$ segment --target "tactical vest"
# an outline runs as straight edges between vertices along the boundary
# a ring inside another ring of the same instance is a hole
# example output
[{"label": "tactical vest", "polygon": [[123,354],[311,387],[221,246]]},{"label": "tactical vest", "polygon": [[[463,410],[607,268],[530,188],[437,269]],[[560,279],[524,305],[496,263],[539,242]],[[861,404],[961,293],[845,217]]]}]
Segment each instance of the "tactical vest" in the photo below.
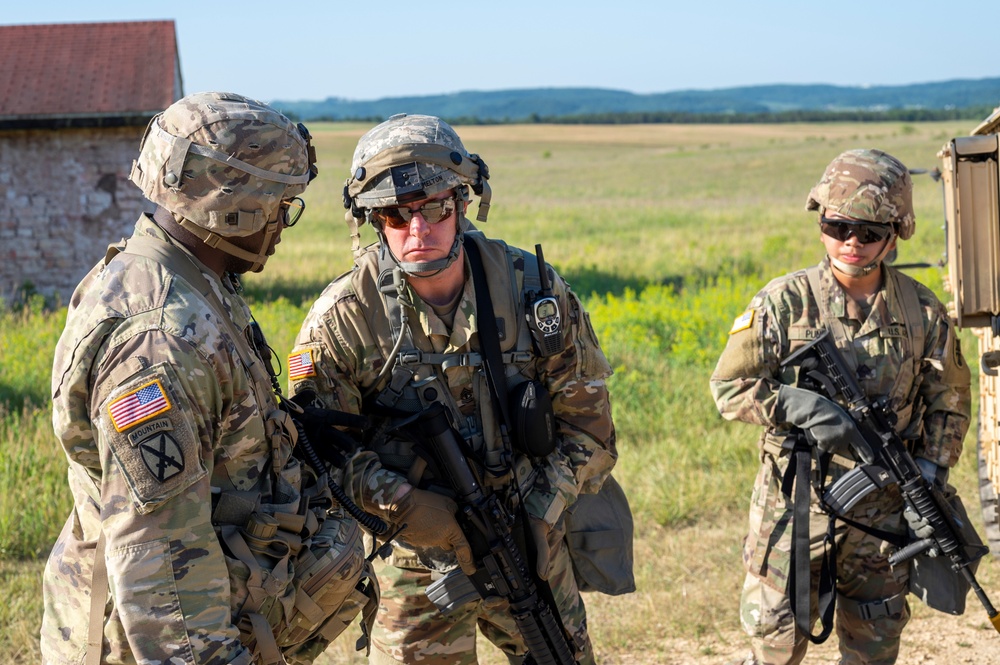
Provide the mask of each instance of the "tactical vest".
[{"label": "tactical vest", "polygon": [[[909,350],[912,362],[900,367],[893,384],[887,395],[891,403],[900,405],[897,411],[898,427],[902,438],[910,442],[918,439],[922,432],[923,404],[919,403],[919,389],[922,382],[921,366],[924,360],[924,348],[926,340],[926,329],[915,280],[888,266],[883,266],[886,290],[892,293],[899,299],[905,325],[904,351]],[[852,341],[843,325],[830,309],[829,302],[821,290],[819,266],[814,266],[803,271],[814,299],[819,308],[820,320],[830,331],[836,345],[841,351],[850,369],[856,373],[857,363]],[[775,455],[780,454],[786,433],[767,428],[762,434],[761,444],[765,451]],[[842,466],[853,467],[853,463],[839,455],[833,459]],[[884,395],[868,395],[872,400]]]},{"label": "tactical vest", "polygon": [[[394,264],[386,251],[380,248],[373,267],[377,267],[378,302],[361,302],[371,330],[377,330],[388,321],[392,332],[391,339],[379,335],[378,344],[384,358],[390,357],[394,341],[404,336],[387,382],[373,388],[368,398],[375,406],[367,412],[393,410],[405,414],[414,414],[440,402],[449,410],[454,424],[487,471],[484,483],[496,489],[509,485],[512,467],[523,492],[528,489],[534,477],[530,460],[523,456],[513,459],[499,436],[499,414],[495,414],[485,374],[482,355],[478,351],[436,353],[420,323],[411,321],[404,327],[405,307],[413,312],[408,290],[401,296],[393,278]],[[508,245],[500,240],[488,239],[479,232],[468,232],[465,236],[480,247],[496,320],[505,377],[509,391],[524,382],[536,378],[534,345],[525,318],[525,294],[542,288],[535,254]],[[433,479],[414,450],[414,441],[388,433],[400,419],[387,417],[380,422],[369,445],[385,466],[407,477],[414,484]],[[457,366],[476,368],[473,385],[476,408],[472,416],[463,416],[448,386],[445,370]],[[359,292],[359,300],[367,299]]]}]

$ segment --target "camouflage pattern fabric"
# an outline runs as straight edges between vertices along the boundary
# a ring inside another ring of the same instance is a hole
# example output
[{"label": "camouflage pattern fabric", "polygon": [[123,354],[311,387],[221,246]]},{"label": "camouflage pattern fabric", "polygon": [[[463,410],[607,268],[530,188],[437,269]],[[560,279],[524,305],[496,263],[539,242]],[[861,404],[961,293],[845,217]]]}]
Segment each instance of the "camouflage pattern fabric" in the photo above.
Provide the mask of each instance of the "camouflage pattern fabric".
[{"label": "camouflage pattern fabric", "polygon": [[225,237],[249,235],[262,229],[267,221],[273,219],[281,200],[302,194],[315,171],[315,155],[305,136],[288,118],[260,102],[232,93],[197,93],[178,100],[150,122],[130,177],[148,199],[203,228]]},{"label": "camouflage pattern fabric", "polygon": [[[399,114],[369,130],[359,141],[352,158],[351,175],[346,184],[348,194],[354,197],[354,203],[363,209],[399,205],[404,194],[424,198],[470,183],[478,177],[478,166],[469,160],[469,154],[458,135],[449,124],[433,116]],[[440,163],[431,162],[432,157],[440,159]],[[405,165],[407,170],[393,169]]]},{"label": "camouflage pattern fabric", "polygon": [[[330,561],[330,582],[341,596],[329,602],[334,607],[351,596],[366,564],[356,522],[337,513],[316,516],[306,509],[302,468],[291,455],[291,442],[266,416],[275,413],[274,395],[251,379],[215,309],[189,284],[157,262],[125,252],[97,266],[84,278],[71,300],[65,329],[56,350],[52,381],[54,429],[67,455],[74,508],[48,559],[43,581],[45,610],[40,634],[44,663],[82,663],[86,650],[95,541],[103,530],[110,591],[104,618],[104,662],[118,664],[165,662],[249,663],[253,660],[236,623],[247,608],[266,617],[294,662],[311,662],[333,632],[303,632],[296,579],[298,562]],[[251,314],[231,283],[196,263],[238,330],[246,330]],[[244,528],[252,511],[263,514],[252,521],[266,524],[271,514],[314,536],[276,539],[264,533],[255,541]],[[148,216],[141,217],[132,236],[170,239]],[[227,543],[248,543],[244,558]],[[352,597],[354,614],[364,604]]]},{"label": "camouflage pattern fabric", "polygon": [[895,158],[881,151],[872,149],[856,149],[846,151],[833,160],[827,167],[819,183],[811,190],[807,199],[806,211],[818,210],[824,213],[829,210],[854,219],[885,224],[895,223],[899,226],[899,239],[906,240],[913,236],[915,228],[915,217],[912,205],[912,180],[906,167]]},{"label": "camouflage pattern fabric", "polygon": [[[516,659],[524,656],[525,650],[506,603],[490,606],[482,602],[466,604],[444,618],[423,592],[434,579],[430,571],[382,565],[376,568],[382,591],[380,607],[372,637],[374,647],[370,661],[374,664],[417,663],[424,665],[477,665],[476,627],[502,651]],[[567,549],[564,542],[553,557],[549,581],[566,627],[577,645],[581,663],[595,663],[587,632],[585,609],[573,573]]]},{"label": "camouflage pattern fabric", "polygon": [[[553,286],[565,317],[565,352],[547,358],[533,357],[517,368],[522,376],[543,381],[552,396],[557,428],[557,449],[539,466],[525,500],[528,512],[554,526],[579,493],[595,493],[611,471],[617,456],[606,378],[612,373],[580,302],[558,275]],[[377,288],[378,264],[374,248],[360,258],[357,269],[333,282],[313,305],[300,332],[292,356],[307,354],[313,365],[289,384],[292,394],[313,389],[325,406],[359,414],[363,408],[362,396],[372,388],[394,342],[383,299]],[[402,662],[422,662],[407,645],[420,641],[420,653],[464,652],[474,640],[472,618],[463,621],[461,632],[442,632],[454,620],[427,610],[422,586],[408,578],[398,583],[402,571],[389,569],[386,573],[389,587],[377,620],[376,649]],[[471,278],[466,281],[450,331],[434,310],[409,290],[417,311],[409,316],[417,348],[426,353],[478,352],[476,298]],[[436,370],[437,388],[446,387],[448,392],[435,397],[447,406],[459,427],[482,418],[488,457],[500,443],[498,424],[491,414],[490,399],[476,367],[458,365]],[[345,469],[344,485],[359,504],[378,508],[387,505],[406,481],[405,470],[394,469],[372,449],[361,449]],[[512,291],[505,244],[477,236],[496,312],[512,309],[523,280],[523,259],[513,250],[516,292]],[[447,571],[458,566],[452,554],[397,542],[390,565],[412,571]],[[589,642],[584,638],[585,612],[574,585],[564,580],[573,574],[562,571],[556,596],[564,599],[560,609],[568,625],[580,627],[580,643],[585,662],[593,662]],[[505,609],[480,607],[471,614],[495,627],[484,631],[496,645],[521,644],[519,636],[510,632]],[[511,318],[501,345],[504,352],[510,348],[518,322]],[[497,486],[507,485],[510,477],[496,479]],[[429,643],[426,634],[447,642]],[[418,373],[412,381],[424,381],[429,377]],[[446,662],[467,662],[457,655]]]},{"label": "camouflage pattern fabric", "polygon": [[[786,591],[789,570],[791,498],[780,493],[780,483],[790,458],[780,445],[788,433],[787,425],[775,421],[774,406],[780,384],[794,384],[794,370],[780,370],[779,361],[818,335],[824,327],[817,298],[825,298],[851,338],[851,348],[841,350],[857,358],[857,381],[869,397],[887,396],[898,417],[897,432],[912,445],[912,453],[946,467],[954,466],[960,455],[971,411],[970,375],[944,307],[929,289],[915,282],[921,312],[908,313],[908,317],[922,317],[926,334],[923,350],[911,350],[899,293],[900,281],[911,279],[883,264],[883,283],[869,310],[847,297],[836,281],[827,257],[820,265],[820,293],[812,293],[804,270],[773,280],[753,298],[747,311],[735,321],[726,347],[711,378],[710,387],[720,412],[725,418],[764,426],[760,442],[762,465],[751,502],[749,533],[743,551],[748,575],[740,607],[744,628],[752,637],[757,659],[763,663],[797,663],[805,652],[804,636],[796,633]],[[906,588],[907,570],[890,570],[884,544],[855,529],[839,525],[838,592],[847,598],[862,601],[888,597]],[[843,663],[894,662],[899,634],[909,615],[906,609],[899,616],[866,623],[839,610],[837,618]],[[869,498],[854,508],[854,520],[898,534],[905,530],[898,491],[890,490]],[[809,533],[817,538],[825,532],[827,522],[814,493],[811,508],[814,519]],[[834,455],[827,481],[833,482],[854,466],[851,461]],[[914,352],[921,354],[919,375],[914,377]]]}]

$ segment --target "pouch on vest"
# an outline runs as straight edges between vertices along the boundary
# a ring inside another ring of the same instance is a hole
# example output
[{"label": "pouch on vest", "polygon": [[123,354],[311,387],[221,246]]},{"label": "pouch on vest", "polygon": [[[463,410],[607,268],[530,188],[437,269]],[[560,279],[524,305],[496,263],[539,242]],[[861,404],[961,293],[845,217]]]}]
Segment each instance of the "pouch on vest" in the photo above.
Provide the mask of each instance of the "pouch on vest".
[{"label": "pouch on vest", "polygon": [[568,510],[565,518],[567,531],[566,539],[575,575],[580,591],[596,591],[610,595],[619,595],[636,591],[633,567],[633,519],[626,495],[615,479],[610,474],[597,494],[581,494]]},{"label": "pouch on vest", "polygon": [[[967,596],[971,586],[964,576],[956,573],[952,568],[952,563],[949,557],[944,556],[930,557],[923,555],[918,555],[909,560],[909,591],[916,596],[926,605],[936,610],[955,615],[962,615],[965,610]],[[961,540],[967,543],[970,550],[986,547],[972,525],[964,505],[953,486],[948,485],[943,493],[944,504],[960,527]],[[974,560],[969,565],[970,571],[975,574],[981,558],[969,552],[970,558]]]},{"label": "pouch on vest", "polygon": [[512,437],[515,448],[525,454],[538,458],[545,458],[556,448],[555,421],[551,398],[545,386],[536,380],[529,380],[516,385],[510,392],[510,414],[512,422]]}]

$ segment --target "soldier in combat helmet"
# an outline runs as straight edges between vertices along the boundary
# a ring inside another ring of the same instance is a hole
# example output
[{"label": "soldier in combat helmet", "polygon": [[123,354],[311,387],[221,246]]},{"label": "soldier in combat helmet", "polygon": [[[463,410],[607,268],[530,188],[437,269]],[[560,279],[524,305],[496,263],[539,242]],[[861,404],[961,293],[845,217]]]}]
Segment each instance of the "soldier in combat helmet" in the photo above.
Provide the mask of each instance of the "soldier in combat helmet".
[{"label": "soldier in combat helmet", "polygon": [[[762,426],[760,468],[751,499],[749,533],[743,551],[747,573],[740,603],[741,623],[751,639],[753,655],[746,663],[799,664],[805,655],[809,638],[796,623],[796,612],[809,628],[820,611],[814,583],[808,608],[793,608],[790,587],[793,509],[786,483],[793,452],[785,443],[793,429],[804,431],[812,447],[813,475],[820,461],[828,464],[827,479],[832,483],[855,466],[850,444],[861,436],[849,414],[837,403],[814,392],[793,386],[794,370],[778,366],[781,360],[827,329],[848,365],[856,368],[857,381],[869,399],[886,398],[899,419],[895,426],[928,481],[944,488],[949,470],[958,460],[970,418],[970,374],[944,306],[929,289],[884,262],[898,240],[912,237],[915,226],[910,175],[901,161],[879,150],[859,149],[844,152],[832,161],[807,198],[807,211],[818,211],[820,238],[827,252],[820,265],[773,280],[754,297],[745,313],[737,317],[711,380],[711,391],[723,417]],[[887,557],[895,548],[884,539],[915,532],[925,536],[928,525],[906,509],[896,484],[867,496],[835,522],[836,627],[843,664],[887,665],[896,662],[902,630],[911,616],[906,596],[911,584],[908,566],[891,567]],[[817,496],[814,483],[810,483],[808,555],[815,581],[820,572],[829,522]]]},{"label": "soldier in combat helmet", "polygon": [[[456,502],[435,490],[434,476],[398,425],[411,415],[438,403],[444,405],[482,474],[487,491],[500,493],[509,506],[523,501],[537,551],[537,576],[548,581],[580,663],[594,663],[583,604],[564,539],[565,515],[581,494],[596,493],[609,476],[617,455],[606,379],[612,372],[578,298],[547,265],[553,298],[543,309],[548,347],[538,345],[525,321],[524,291],[532,268],[538,281],[536,256],[478,233],[465,215],[473,192],[481,197],[477,220],[485,222],[491,196],[486,165],[478,155],[469,153],[451,126],[436,117],[406,114],[392,117],[367,132],[358,142],[345,192],[346,217],[355,237],[355,268],[328,286],[307,316],[289,360],[291,393],[311,395],[322,406],[371,416],[376,424],[370,437],[348,458],[343,485],[361,507],[401,529],[387,564],[378,569],[382,598],[373,633],[372,663],[476,664],[476,627],[514,662],[522,662],[526,648],[504,604],[475,600],[444,616],[424,593],[428,584],[455,569],[475,570],[470,546],[455,520]],[[555,424],[554,451],[534,461],[525,453],[506,450],[483,366],[483,321],[496,317],[504,370],[511,393],[533,381],[550,401]],[[357,229],[366,222],[373,226],[379,242],[361,249]],[[477,303],[476,289],[487,287],[494,312],[484,312]],[[474,279],[470,244],[484,267],[484,279]]]},{"label": "soldier in combat helmet", "polygon": [[54,429],[67,454],[74,508],[52,551],[45,572],[41,649],[44,663],[309,663],[350,623],[374,592],[357,522],[331,500],[323,469],[307,469],[292,454],[298,435],[287,413],[277,405],[265,342],[240,295],[239,274],[262,270],[285,228],[295,224],[305,206],[299,196],[317,173],[308,131],[262,103],[235,94],[199,92],[179,100],[153,119],[146,131],[130,178],[157,207],[140,217],[130,238],[113,246],[76,288],[55,356],[52,379]]}]

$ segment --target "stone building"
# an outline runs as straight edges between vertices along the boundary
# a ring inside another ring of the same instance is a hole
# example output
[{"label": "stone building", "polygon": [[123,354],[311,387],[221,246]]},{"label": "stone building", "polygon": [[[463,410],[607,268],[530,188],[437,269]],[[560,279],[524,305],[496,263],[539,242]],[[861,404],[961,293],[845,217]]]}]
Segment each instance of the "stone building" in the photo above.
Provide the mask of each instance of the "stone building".
[{"label": "stone building", "polygon": [[179,58],[173,21],[128,22],[0,26],[0,300],[11,303],[35,291],[65,301],[79,280],[103,254],[107,244],[125,236],[147,204],[128,176],[145,128],[152,117],[183,95]]}]

